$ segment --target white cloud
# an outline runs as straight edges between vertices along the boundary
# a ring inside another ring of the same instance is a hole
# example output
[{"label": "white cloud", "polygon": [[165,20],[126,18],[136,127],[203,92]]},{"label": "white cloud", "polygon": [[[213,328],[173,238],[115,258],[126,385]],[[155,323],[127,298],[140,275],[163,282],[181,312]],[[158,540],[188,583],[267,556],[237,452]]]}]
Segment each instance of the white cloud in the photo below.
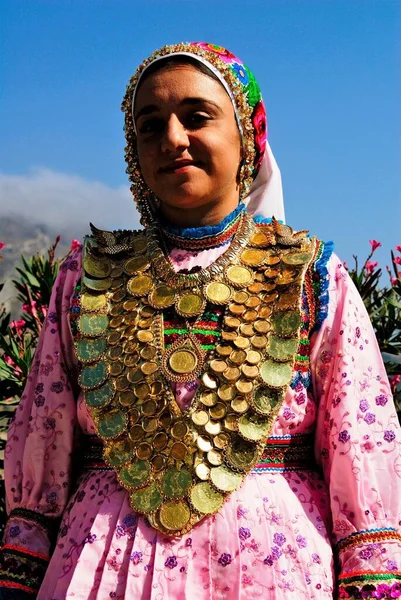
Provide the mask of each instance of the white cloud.
[{"label": "white cloud", "polygon": [[71,236],[79,235],[88,230],[90,221],[100,228],[109,229],[119,228],[134,229],[139,227],[139,218],[134,206],[129,189],[125,186],[114,188],[98,181],[90,181],[78,176],[57,172],[44,168],[39,168],[23,175],[10,175],[0,173],[0,215],[15,216],[23,216],[33,224],[43,224],[54,230],[70,232]]}]

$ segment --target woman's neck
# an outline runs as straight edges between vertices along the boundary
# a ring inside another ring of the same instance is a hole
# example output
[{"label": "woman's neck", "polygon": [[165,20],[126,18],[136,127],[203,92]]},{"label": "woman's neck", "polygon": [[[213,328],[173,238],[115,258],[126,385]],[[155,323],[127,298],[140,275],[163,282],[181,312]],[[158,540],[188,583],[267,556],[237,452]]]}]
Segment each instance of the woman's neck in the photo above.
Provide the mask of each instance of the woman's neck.
[{"label": "woman's neck", "polygon": [[191,208],[174,207],[174,206],[161,204],[160,208],[162,219],[174,226],[179,227],[186,227],[190,228],[217,225],[238,206],[239,198],[234,198],[229,201],[218,203],[215,202],[203,205],[199,207]]}]

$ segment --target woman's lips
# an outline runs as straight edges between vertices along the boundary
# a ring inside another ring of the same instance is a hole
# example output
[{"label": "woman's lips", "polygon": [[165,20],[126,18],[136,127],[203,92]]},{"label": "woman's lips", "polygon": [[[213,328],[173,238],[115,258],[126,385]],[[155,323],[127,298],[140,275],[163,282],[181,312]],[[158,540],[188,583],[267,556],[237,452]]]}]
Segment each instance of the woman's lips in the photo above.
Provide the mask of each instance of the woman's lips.
[{"label": "woman's lips", "polygon": [[193,161],[188,161],[176,161],[171,163],[165,167],[161,168],[160,170],[162,173],[171,174],[185,173],[193,167],[198,165]]}]

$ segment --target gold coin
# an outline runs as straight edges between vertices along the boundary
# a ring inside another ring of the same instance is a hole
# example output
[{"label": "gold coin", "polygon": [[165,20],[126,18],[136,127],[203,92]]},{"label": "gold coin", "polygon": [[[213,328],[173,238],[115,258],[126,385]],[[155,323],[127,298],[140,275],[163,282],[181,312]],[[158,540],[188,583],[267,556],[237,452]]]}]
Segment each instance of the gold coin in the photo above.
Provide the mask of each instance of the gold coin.
[{"label": "gold coin", "polygon": [[140,367],[142,372],[147,376],[151,375],[157,371],[158,369],[158,365],[154,362],[145,362]]},{"label": "gold coin", "polygon": [[135,442],[139,441],[143,439],[145,435],[145,432],[140,425],[134,425],[129,431],[129,436],[132,441]]},{"label": "gold coin", "polygon": [[112,316],[116,316],[120,315],[123,311],[123,305],[120,303],[115,303],[117,304],[113,304],[109,312],[110,315]]},{"label": "gold coin", "polygon": [[141,407],[142,413],[143,415],[148,416],[153,416],[157,411],[157,402],[153,399],[149,399],[144,402]]},{"label": "gold coin", "polygon": [[152,381],[150,388],[151,386],[150,394],[158,396],[160,393],[163,387],[162,383],[159,381]]},{"label": "gold coin", "polygon": [[124,370],[124,364],[119,361],[115,361],[117,362],[112,362],[109,366],[109,370],[110,374],[114,377],[116,377],[121,374]]},{"label": "gold coin", "polygon": [[239,349],[237,350],[233,350],[230,355],[230,360],[236,365],[241,365],[246,359],[247,354],[245,350]]},{"label": "gold coin", "polygon": [[262,283],[258,282],[255,282],[248,286],[248,290],[252,293],[254,294],[258,294],[264,290],[264,286]]},{"label": "gold coin", "polygon": [[213,489],[211,485],[206,480],[194,486],[191,490],[191,494],[190,498],[192,504],[197,511],[202,514],[211,514],[216,512],[222,505],[225,497],[220,493]]},{"label": "gold coin", "polygon": [[227,415],[224,421],[224,425],[227,430],[231,431],[235,431],[237,428],[237,422],[238,420],[237,415],[232,414],[228,414],[230,415]]},{"label": "gold coin", "polygon": [[136,402],[136,398],[131,390],[129,390],[122,392],[119,396],[119,403],[123,406],[127,407],[131,406]]},{"label": "gold coin", "polygon": [[222,345],[220,344],[216,346],[216,351],[220,356],[224,356],[226,357],[230,355],[232,351],[232,350],[231,346],[227,345]]},{"label": "gold coin", "polygon": [[209,477],[210,473],[210,469],[205,463],[201,462],[196,466],[195,471],[196,474],[199,479],[203,480],[207,480]]},{"label": "gold coin", "polygon": [[259,246],[263,247],[269,244],[269,238],[267,234],[262,231],[258,230],[256,230],[252,235],[249,241],[250,244],[254,246]]},{"label": "gold coin", "polygon": [[120,288],[120,289],[115,290],[111,297],[113,302],[119,302],[123,300],[125,298],[126,292],[124,288]]},{"label": "gold coin", "polygon": [[250,381],[248,381],[241,379],[236,382],[236,388],[239,393],[242,394],[246,395],[251,393],[253,389],[253,383]]},{"label": "gold coin", "polygon": [[200,402],[204,405],[210,407],[214,406],[217,403],[218,399],[216,392],[208,391],[207,392],[203,392],[200,396]]},{"label": "gold coin", "polygon": [[268,385],[272,387],[280,387],[288,385],[291,381],[293,372],[292,364],[282,363],[278,363],[271,360],[266,360],[261,366],[260,371],[260,375],[264,382]]},{"label": "gold coin", "polygon": [[181,421],[175,422],[171,430],[171,434],[174,439],[183,439],[187,434],[189,430],[188,426],[185,422]]},{"label": "gold coin", "polygon": [[106,259],[101,258],[92,256],[85,256],[83,261],[83,265],[85,272],[89,275],[93,277],[100,278],[105,278],[109,276],[112,270],[112,266],[110,262]]},{"label": "gold coin", "polygon": [[154,446],[157,451],[161,451],[165,449],[168,443],[168,438],[167,434],[163,432],[158,432],[154,437],[152,441],[152,442]]},{"label": "gold coin", "polygon": [[109,359],[113,361],[119,359],[121,356],[123,352],[123,350],[121,346],[112,346],[108,351],[108,355]]},{"label": "gold coin", "polygon": [[223,465],[211,469],[211,475],[210,473],[211,480],[215,487],[219,490],[227,492],[232,492],[240,486],[242,482],[242,476],[228,468],[227,466]]},{"label": "gold coin", "polygon": [[236,395],[236,391],[234,386],[229,384],[224,384],[219,387],[219,388],[217,392],[218,397],[222,400],[224,401],[228,401],[232,400],[235,396]]},{"label": "gold coin", "polygon": [[213,421],[208,421],[205,426],[205,431],[209,434],[213,436],[219,434],[221,431],[221,424],[218,420],[217,422]]},{"label": "gold coin", "polygon": [[311,258],[312,255],[308,252],[292,252],[288,254],[287,254],[282,257],[282,261],[286,264],[291,265],[303,265],[307,263]]},{"label": "gold coin", "polygon": [[226,406],[222,402],[218,402],[213,406],[209,409],[209,413],[212,418],[218,420],[219,420],[225,417],[227,411]]},{"label": "gold coin", "polygon": [[165,465],[165,458],[162,454],[157,454],[152,458],[151,462],[154,469],[157,472],[163,469]]},{"label": "gold coin", "polygon": [[271,323],[265,320],[259,320],[254,323],[254,328],[257,332],[262,334],[267,333],[271,328]]},{"label": "gold coin", "polygon": [[155,357],[156,353],[157,352],[156,347],[147,345],[143,348],[142,349],[140,353],[141,357],[146,360],[150,360]]},{"label": "gold coin", "polygon": [[152,318],[141,318],[138,322],[139,327],[143,329],[147,329],[151,327],[153,321]]},{"label": "gold coin", "polygon": [[170,426],[172,419],[171,414],[168,412],[164,412],[160,417],[160,425],[165,429],[166,429]]},{"label": "gold coin", "polygon": [[199,435],[196,441],[198,448],[204,452],[207,452],[213,448],[212,444],[208,437],[204,437],[206,436]]},{"label": "gold coin", "polygon": [[202,381],[204,385],[208,388],[213,390],[217,389],[218,385],[218,381],[217,377],[208,373],[204,373],[202,377]]},{"label": "gold coin", "polygon": [[241,322],[238,318],[234,317],[228,315],[224,317],[224,324],[229,327],[234,328],[236,328],[240,326]]},{"label": "gold coin", "polygon": [[278,297],[278,292],[274,291],[272,291],[264,294],[263,295],[263,302],[266,304],[270,304],[274,302]]},{"label": "gold coin", "polygon": [[231,439],[228,433],[223,432],[214,437],[213,441],[215,446],[219,449],[223,449],[230,443],[230,439]]},{"label": "gold coin", "polygon": [[271,278],[275,278],[280,274],[280,270],[275,268],[268,267],[264,272],[265,276],[266,277],[270,279]]},{"label": "gold coin", "polygon": [[253,399],[253,406],[256,411],[260,414],[265,415],[269,415],[273,408],[274,409],[281,398],[281,394],[280,391],[271,389],[263,385],[261,385],[256,388]]},{"label": "gold coin", "polygon": [[109,345],[113,345],[118,343],[120,341],[121,337],[121,332],[117,331],[112,331],[107,337],[107,341]]},{"label": "gold coin", "polygon": [[114,329],[121,326],[124,322],[124,317],[123,315],[119,315],[112,318],[109,323],[110,328]]},{"label": "gold coin", "polygon": [[223,372],[223,376],[227,381],[234,382],[240,377],[240,371],[238,367],[229,367]]},{"label": "gold coin", "polygon": [[279,312],[275,313],[272,319],[275,331],[278,335],[287,336],[292,336],[296,332],[299,327],[301,323],[301,319],[300,314],[296,311],[287,311],[283,312]]},{"label": "gold coin", "polygon": [[114,278],[111,283],[110,288],[113,290],[115,290],[119,288],[124,284],[124,280],[121,278]]},{"label": "gold coin", "polygon": [[277,265],[279,262],[280,264],[280,257],[276,255],[272,254],[268,254],[266,257],[265,262],[265,264],[270,265]]},{"label": "gold coin", "polygon": [[153,453],[152,448],[150,444],[146,442],[141,442],[138,446],[136,450],[136,455],[139,459],[143,460],[147,460],[152,454]]},{"label": "gold coin", "polygon": [[194,424],[199,426],[203,426],[208,422],[209,418],[209,416],[207,412],[203,410],[199,410],[199,411],[194,412],[191,417]]},{"label": "gold coin", "polygon": [[255,281],[259,282],[264,284],[265,280],[263,273],[259,272],[255,272],[254,277]]},{"label": "gold coin", "polygon": [[162,526],[169,530],[178,532],[187,525],[191,517],[191,512],[187,504],[183,500],[178,502],[167,502],[162,505],[159,512],[159,519]]},{"label": "gold coin", "polygon": [[154,338],[154,336],[152,332],[148,329],[143,329],[145,330],[139,330],[137,333],[137,339],[141,342],[145,343],[152,342]]},{"label": "gold coin", "polygon": [[[249,469],[257,458],[258,452],[257,446],[249,441],[245,440],[239,436],[233,436],[230,446],[226,449],[226,459],[228,464],[235,469],[245,470],[245,471]],[[244,416],[239,418],[239,420],[243,420]],[[256,418],[261,419],[258,415]],[[245,415],[246,418],[249,415]]]},{"label": "gold coin", "polygon": [[144,271],[149,268],[150,264],[148,259],[146,255],[135,256],[127,260],[124,265],[124,271],[129,275],[139,272]]},{"label": "gold coin", "polygon": [[129,311],[136,311],[136,310],[138,306],[138,301],[136,298],[132,298],[128,300],[126,300],[123,304],[123,306],[124,310]]},{"label": "gold coin", "polygon": [[203,298],[200,294],[188,292],[181,295],[175,303],[176,312],[181,316],[186,317],[186,318],[196,316],[202,313],[205,306],[205,302]]},{"label": "gold coin", "polygon": [[128,370],[127,374],[127,378],[130,383],[138,383],[143,380],[143,375],[142,371],[138,368],[137,362],[136,360],[133,367]]},{"label": "gold coin", "polygon": [[[129,415],[129,422],[130,426],[131,426],[135,425],[138,421],[140,417],[140,413],[139,412],[136,408],[131,408],[133,409],[129,410],[128,417]],[[134,401],[136,401],[135,397],[134,396]],[[124,394],[126,393],[128,392],[124,392]]]},{"label": "gold coin", "polygon": [[253,322],[258,316],[258,312],[255,310],[249,310],[245,311],[242,317],[245,322]]},{"label": "gold coin", "polygon": [[140,309],[140,313],[141,317],[145,318],[149,318],[153,317],[155,313],[155,309],[149,305],[145,305]]},{"label": "gold coin", "polygon": [[130,354],[125,355],[124,359],[124,363],[127,367],[131,368],[137,365],[138,359],[138,354],[135,352]]},{"label": "gold coin", "polygon": [[107,305],[107,298],[105,294],[100,294],[96,295],[87,293],[82,293],[80,300],[80,304],[83,309],[90,312],[104,309]]},{"label": "gold coin", "polygon": [[123,269],[121,265],[114,264],[112,267],[110,275],[112,278],[116,278],[120,277],[123,273]]},{"label": "gold coin", "polygon": [[267,344],[267,338],[263,335],[256,335],[251,338],[251,342],[254,347],[259,348],[264,348]]},{"label": "gold coin", "polygon": [[251,337],[254,333],[254,329],[252,324],[250,323],[243,323],[240,327],[240,332],[242,336]]},{"label": "gold coin", "polygon": [[130,384],[127,378],[128,377],[123,376],[122,377],[118,377],[115,383],[116,389],[119,391],[123,391],[128,388]]},{"label": "gold coin", "polygon": [[243,374],[246,377],[252,379],[257,377],[259,373],[259,370],[257,366],[250,365],[246,364],[242,365],[241,370]]},{"label": "gold coin", "polygon": [[261,358],[261,354],[257,351],[253,350],[248,350],[247,352],[247,356],[246,360],[249,364],[253,365],[257,365],[260,361],[262,357]]},{"label": "gold coin", "polygon": [[140,232],[133,240],[133,247],[135,251],[139,253],[143,253],[147,248],[147,240],[145,235],[141,233]]},{"label": "gold coin", "polygon": [[249,407],[249,403],[244,399],[240,397],[237,397],[232,400],[231,405],[232,408],[236,413],[241,414],[245,413],[248,409]]},{"label": "gold coin", "polygon": [[198,363],[198,359],[196,355],[192,350],[182,348],[174,351],[169,358],[168,362],[170,367],[175,373],[182,374],[192,373],[196,368]]},{"label": "gold coin", "polygon": [[232,291],[230,287],[225,283],[216,281],[206,284],[204,288],[204,293],[208,300],[212,303],[219,305],[223,305],[227,303],[231,297]]},{"label": "gold coin", "polygon": [[250,296],[246,303],[245,302],[246,307],[250,308],[254,308],[260,305],[261,301],[259,297],[257,296]]},{"label": "gold coin", "polygon": [[148,299],[151,305],[159,309],[163,309],[169,307],[173,305],[175,301],[175,293],[174,289],[164,284],[161,284],[156,287],[150,294]]},{"label": "gold coin", "polygon": [[236,290],[233,294],[233,301],[239,304],[245,304],[249,297],[249,295],[247,292],[240,290]]},{"label": "gold coin", "polygon": [[272,313],[272,307],[270,306],[261,306],[258,310],[258,314],[259,318],[264,319],[268,318]]},{"label": "gold coin", "polygon": [[242,304],[231,303],[228,308],[228,309],[232,314],[237,315],[242,315],[246,309],[244,305]]},{"label": "gold coin", "polygon": [[274,359],[278,361],[287,361],[292,359],[296,352],[299,346],[299,342],[298,338],[294,338],[284,339],[274,336],[272,336],[269,341],[269,345],[268,352],[270,356]]},{"label": "gold coin", "polygon": [[124,321],[127,326],[131,326],[134,325],[137,319],[137,317],[136,313],[132,312],[127,314],[126,314],[124,318]]},{"label": "gold coin", "polygon": [[246,349],[249,347],[250,343],[249,339],[245,337],[241,336],[238,336],[234,341],[234,345],[238,348],[242,349]]},{"label": "gold coin", "polygon": [[222,373],[226,370],[227,366],[228,366],[226,361],[220,360],[215,359],[210,362],[210,368],[216,373]]},{"label": "gold coin", "polygon": [[148,433],[153,433],[158,427],[158,418],[146,417],[142,420],[142,426],[144,430]]},{"label": "gold coin", "polygon": [[148,294],[151,290],[153,285],[152,279],[150,276],[142,274],[143,275],[138,275],[131,278],[127,283],[127,289],[130,294],[137,297],[144,296]]},{"label": "gold coin", "polygon": [[223,463],[223,459],[222,455],[218,450],[214,449],[211,449],[207,454],[207,459],[209,463],[213,466],[218,466],[222,464]]},{"label": "gold coin", "polygon": [[260,266],[264,261],[267,255],[265,251],[256,249],[246,248],[240,255],[240,259],[243,264],[250,266]]},{"label": "gold coin", "polygon": [[269,428],[269,421],[265,418],[258,415],[247,415],[240,416],[238,423],[239,431],[244,438],[248,440],[255,441],[259,441],[266,438],[268,434]]},{"label": "gold coin", "polygon": [[291,289],[292,286],[289,286],[286,291],[281,293],[279,297],[277,302],[279,310],[286,310],[296,308],[298,304],[298,297],[299,291],[296,285]]},{"label": "gold coin", "polygon": [[134,386],[133,390],[136,397],[140,399],[143,399],[149,394],[150,390],[149,386],[147,383],[143,382],[144,383],[138,383],[138,384]]},{"label": "gold coin", "polygon": [[232,341],[236,339],[237,337],[237,333],[234,331],[222,331],[221,334],[222,339],[225,341]]},{"label": "gold coin", "polygon": [[236,287],[244,287],[248,285],[252,282],[253,276],[252,272],[246,267],[241,266],[237,265],[233,265],[228,268],[226,272],[226,276],[229,281]]},{"label": "gold coin", "polygon": [[177,460],[184,460],[187,454],[187,448],[185,444],[181,442],[175,442],[171,447],[170,453],[172,457],[176,459]]},{"label": "gold coin", "polygon": [[265,283],[264,286],[264,291],[268,292],[272,291],[276,289],[276,283],[274,282],[270,282],[272,283]]}]

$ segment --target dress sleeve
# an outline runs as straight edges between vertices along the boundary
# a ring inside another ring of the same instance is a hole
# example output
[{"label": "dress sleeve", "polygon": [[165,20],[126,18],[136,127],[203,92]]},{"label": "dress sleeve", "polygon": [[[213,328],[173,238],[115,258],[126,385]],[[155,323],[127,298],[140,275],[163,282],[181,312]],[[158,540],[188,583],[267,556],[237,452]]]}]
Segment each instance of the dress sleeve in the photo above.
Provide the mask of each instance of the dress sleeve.
[{"label": "dress sleeve", "polygon": [[338,561],[338,598],[401,598],[401,441],[400,428],[382,358],[365,306],[347,272],[334,254],[327,265],[325,286],[328,291],[329,299],[327,313],[319,331],[312,336],[312,350],[311,355],[313,392],[319,405],[316,434],[316,455],[329,486],[333,524],[332,535]]},{"label": "dress sleeve", "polygon": [[77,391],[76,364],[69,322],[70,301],[81,272],[81,256],[79,252],[69,255],[62,265],[54,285],[48,313],[41,332],[31,371],[23,394],[9,429],[5,455],[5,471],[6,503],[9,516],[5,529],[3,544],[0,554],[0,598],[35,598],[45,573],[50,556],[53,539],[57,531],[60,518],[65,507],[70,493],[72,468],[72,452],[77,431]]}]

